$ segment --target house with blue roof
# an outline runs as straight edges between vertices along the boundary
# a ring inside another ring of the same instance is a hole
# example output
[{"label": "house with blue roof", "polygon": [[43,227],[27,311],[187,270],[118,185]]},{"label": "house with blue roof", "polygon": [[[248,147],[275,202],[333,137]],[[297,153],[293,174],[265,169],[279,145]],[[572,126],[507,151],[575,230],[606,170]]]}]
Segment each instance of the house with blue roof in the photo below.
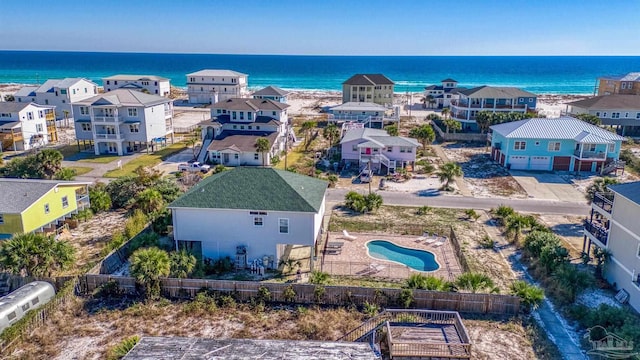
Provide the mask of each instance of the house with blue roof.
[{"label": "house with blue roof", "polygon": [[605,173],[612,172],[620,167],[619,156],[622,142],[625,138],[599,127],[571,117],[559,118],[535,118],[494,125],[490,127],[491,155],[492,159],[509,169],[518,170],[573,171],[600,172]]},{"label": "house with blue roof", "polygon": [[37,86],[27,86],[19,90],[15,95],[15,101],[22,103],[35,103],[41,105],[48,105],[55,106],[55,115],[56,119],[64,119],[65,117],[73,117],[73,110],[71,104],[94,96],[98,94],[97,88],[97,84],[89,80],[82,78],[67,78],[63,79],[50,79],[41,85]]}]

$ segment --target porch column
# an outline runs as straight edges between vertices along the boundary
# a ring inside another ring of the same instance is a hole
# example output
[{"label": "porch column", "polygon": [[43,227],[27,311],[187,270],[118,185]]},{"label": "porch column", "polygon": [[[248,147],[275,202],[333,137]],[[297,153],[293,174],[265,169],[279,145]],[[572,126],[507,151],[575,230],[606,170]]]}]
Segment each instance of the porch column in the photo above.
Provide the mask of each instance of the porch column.
[{"label": "porch column", "polygon": [[123,145],[121,141],[117,141],[119,142],[116,142],[116,146],[118,155],[120,156],[124,155],[123,150]]},{"label": "porch column", "polygon": [[584,255],[586,247],[587,235],[583,235],[583,239],[582,252]]},{"label": "porch column", "polygon": [[95,155],[100,155],[99,150],[99,146],[100,142],[96,141],[94,141],[94,151]]}]

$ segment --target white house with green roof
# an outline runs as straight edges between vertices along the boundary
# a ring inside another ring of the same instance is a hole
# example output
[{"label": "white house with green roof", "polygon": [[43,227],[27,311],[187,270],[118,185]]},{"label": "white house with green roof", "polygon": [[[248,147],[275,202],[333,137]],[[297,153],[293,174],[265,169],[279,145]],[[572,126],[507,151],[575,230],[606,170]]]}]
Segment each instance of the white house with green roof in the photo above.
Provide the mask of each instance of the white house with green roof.
[{"label": "white house with green roof", "polygon": [[204,258],[218,259],[228,256],[235,261],[237,266],[246,266],[248,262],[257,259],[267,259],[268,267],[277,267],[278,262],[292,245],[307,246],[312,252],[321,232],[321,228],[325,207],[325,195],[328,182],[291,172],[264,167],[239,167],[232,170],[220,172],[203,180],[182,196],[169,205],[173,218],[173,234],[177,248],[185,248]]}]

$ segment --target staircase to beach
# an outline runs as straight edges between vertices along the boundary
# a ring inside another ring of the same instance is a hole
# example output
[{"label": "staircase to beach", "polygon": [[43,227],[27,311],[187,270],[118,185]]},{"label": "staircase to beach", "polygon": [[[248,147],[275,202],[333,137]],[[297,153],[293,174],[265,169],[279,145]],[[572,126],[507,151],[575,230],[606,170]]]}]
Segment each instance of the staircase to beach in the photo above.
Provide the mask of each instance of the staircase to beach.
[{"label": "staircase to beach", "polygon": [[212,139],[205,139],[203,143],[197,158],[198,163],[199,162],[203,164],[207,154],[207,150],[212,141]]}]

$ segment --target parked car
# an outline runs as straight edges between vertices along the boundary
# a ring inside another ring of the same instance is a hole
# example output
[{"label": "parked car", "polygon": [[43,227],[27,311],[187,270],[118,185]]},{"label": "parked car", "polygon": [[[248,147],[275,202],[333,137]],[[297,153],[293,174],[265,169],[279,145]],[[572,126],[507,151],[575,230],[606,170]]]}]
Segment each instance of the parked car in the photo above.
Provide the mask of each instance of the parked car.
[{"label": "parked car", "polygon": [[178,170],[180,171],[195,172],[199,172],[206,173],[210,170],[210,166],[205,164],[202,164],[198,162],[195,162],[191,163],[187,163],[179,164],[178,166]]}]

